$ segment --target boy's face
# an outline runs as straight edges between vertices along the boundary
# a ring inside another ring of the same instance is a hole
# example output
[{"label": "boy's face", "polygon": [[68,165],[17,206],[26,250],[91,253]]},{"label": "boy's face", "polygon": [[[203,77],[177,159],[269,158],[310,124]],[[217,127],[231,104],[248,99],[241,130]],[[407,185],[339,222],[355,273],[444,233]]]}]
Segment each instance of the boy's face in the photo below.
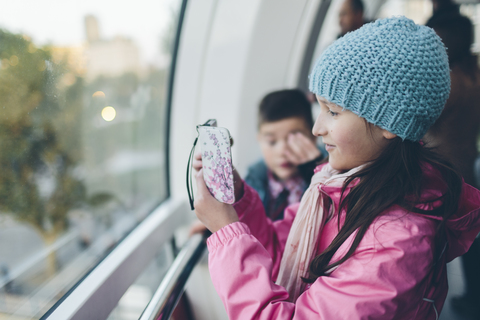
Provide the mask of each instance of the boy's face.
[{"label": "boy's face", "polygon": [[260,146],[266,165],[274,174],[278,179],[283,180],[289,179],[298,173],[297,166],[287,160],[285,153],[289,151],[288,142],[288,135],[296,133],[301,133],[313,141],[316,139],[311,133],[310,129],[302,118],[289,118],[273,122],[267,122],[260,125],[258,135],[258,139]]}]

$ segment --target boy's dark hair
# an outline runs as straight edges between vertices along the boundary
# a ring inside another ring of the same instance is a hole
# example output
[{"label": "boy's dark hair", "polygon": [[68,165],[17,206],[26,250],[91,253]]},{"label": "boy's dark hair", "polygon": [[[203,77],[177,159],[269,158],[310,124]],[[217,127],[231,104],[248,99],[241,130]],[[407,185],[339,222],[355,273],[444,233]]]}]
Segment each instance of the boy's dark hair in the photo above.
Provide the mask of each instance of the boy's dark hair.
[{"label": "boy's dark hair", "polygon": [[302,118],[310,130],[313,126],[313,119],[312,115],[311,104],[304,93],[298,89],[287,89],[272,92],[266,95],[261,101],[259,106],[258,123],[258,127],[265,123],[274,122],[290,118]]}]

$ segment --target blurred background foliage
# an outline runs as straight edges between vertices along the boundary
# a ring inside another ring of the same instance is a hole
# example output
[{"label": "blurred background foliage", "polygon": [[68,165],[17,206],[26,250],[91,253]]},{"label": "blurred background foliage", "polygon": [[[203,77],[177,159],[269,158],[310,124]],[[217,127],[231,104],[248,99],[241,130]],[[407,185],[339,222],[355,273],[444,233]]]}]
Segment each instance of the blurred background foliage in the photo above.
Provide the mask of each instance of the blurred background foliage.
[{"label": "blurred background foliage", "polygon": [[38,48],[26,37],[0,29],[0,107],[0,214],[8,214],[20,221],[28,223],[38,231],[47,243],[51,243],[66,229],[68,221],[67,214],[70,209],[82,203],[86,195],[85,188],[80,179],[76,177],[75,170],[81,158],[80,138],[83,79],[68,66],[68,54],[54,58],[51,48],[47,47]]}]

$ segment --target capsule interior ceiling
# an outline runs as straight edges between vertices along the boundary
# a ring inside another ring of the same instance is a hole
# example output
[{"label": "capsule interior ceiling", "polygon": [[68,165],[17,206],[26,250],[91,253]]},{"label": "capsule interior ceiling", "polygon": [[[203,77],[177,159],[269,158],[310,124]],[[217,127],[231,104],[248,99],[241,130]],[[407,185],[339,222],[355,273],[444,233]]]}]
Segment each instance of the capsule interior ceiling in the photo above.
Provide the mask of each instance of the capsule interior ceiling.
[{"label": "capsule interior ceiling", "polygon": [[[285,88],[299,88],[306,91],[309,71],[318,56],[339,34],[338,13],[343,0],[255,0],[233,1],[205,0],[142,0],[133,7],[106,1],[72,5],[46,0],[35,2],[26,0],[8,4],[0,15],[0,84],[3,134],[0,160],[4,167],[0,182],[0,219],[0,319],[139,319],[187,237],[189,225],[195,218],[189,207],[186,186],[187,163],[198,125],[211,118],[217,119],[219,126],[228,128],[234,140],[232,149],[233,163],[242,176],[249,165],[261,156],[256,142],[258,102],[267,92]],[[225,311],[210,282],[205,256],[189,278],[186,291],[196,319],[226,319]],[[431,0],[365,0],[365,19],[370,20],[395,15],[405,15],[422,25],[432,13]],[[68,24],[68,11],[85,12],[85,39],[67,44],[52,35]],[[123,18],[107,40],[98,32],[98,19],[118,15]],[[480,10],[476,2],[464,2],[461,11],[477,23]],[[29,5],[42,17],[41,24],[29,25],[27,21],[36,19],[32,13],[24,14]],[[453,291],[462,289],[459,275],[450,285]],[[134,47],[135,41],[144,44],[145,53]],[[44,27],[45,17],[56,25],[51,28]],[[447,310],[440,319],[456,319]],[[127,33],[139,28],[138,39]],[[161,43],[155,49],[150,45],[153,41]],[[114,36],[123,31],[128,37]],[[160,29],[156,34],[145,30]]]}]

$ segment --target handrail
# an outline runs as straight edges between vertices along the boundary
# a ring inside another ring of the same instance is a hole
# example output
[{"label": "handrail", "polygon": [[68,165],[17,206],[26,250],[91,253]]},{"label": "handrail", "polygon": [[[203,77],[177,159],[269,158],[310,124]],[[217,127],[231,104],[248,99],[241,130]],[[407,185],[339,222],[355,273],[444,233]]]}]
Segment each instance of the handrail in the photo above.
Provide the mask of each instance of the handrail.
[{"label": "handrail", "polygon": [[156,291],[140,317],[139,320],[166,320],[170,318],[184,290],[185,285],[189,277],[191,272],[201,257],[206,247],[205,239],[208,235],[195,234],[188,240],[179,253]]}]

